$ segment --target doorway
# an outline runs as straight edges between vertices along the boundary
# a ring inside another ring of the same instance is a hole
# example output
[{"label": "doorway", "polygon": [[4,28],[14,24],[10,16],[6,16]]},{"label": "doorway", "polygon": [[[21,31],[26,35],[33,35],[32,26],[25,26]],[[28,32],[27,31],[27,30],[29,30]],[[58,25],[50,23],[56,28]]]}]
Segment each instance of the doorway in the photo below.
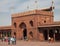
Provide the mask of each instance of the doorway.
[{"label": "doorway", "polygon": [[48,31],[46,30],[45,29],[43,33],[44,35],[44,39],[47,40],[48,40]]},{"label": "doorway", "polygon": [[54,31],[53,30],[49,30],[49,36],[50,38],[54,38]]},{"label": "doorway", "polygon": [[60,41],[60,33],[59,29],[56,29],[55,32],[55,39],[56,41]]},{"label": "doorway", "polygon": [[24,29],[23,32],[23,39],[26,40],[27,38],[27,29]]}]

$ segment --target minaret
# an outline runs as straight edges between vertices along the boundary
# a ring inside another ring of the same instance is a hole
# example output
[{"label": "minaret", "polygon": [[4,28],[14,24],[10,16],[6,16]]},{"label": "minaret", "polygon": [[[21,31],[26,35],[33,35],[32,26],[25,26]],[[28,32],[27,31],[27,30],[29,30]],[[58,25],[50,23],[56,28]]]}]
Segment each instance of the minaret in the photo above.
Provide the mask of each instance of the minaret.
[{"label": "minaret", "polygon": [[15,7],[14,6],[14,2],[13,2],[10,8],[11,15],[12,13],[13,15]]},{"label": "minaret", "polygon": [[14,8],[15,7],[10,7],[11,14],[13,14],[14,10],[13,12]]},{"label": "minaret", "polygon": [[51,7],[53,13],[54,10],[54,0],[52,0],[52,4]]},{"label": "minaret", "polygon": [[27,6],[27,10],[29,10],[29,6]]},{"label": "minaret", "polygon": [[35,0],[35,9],[38,9],[38,0]]}]

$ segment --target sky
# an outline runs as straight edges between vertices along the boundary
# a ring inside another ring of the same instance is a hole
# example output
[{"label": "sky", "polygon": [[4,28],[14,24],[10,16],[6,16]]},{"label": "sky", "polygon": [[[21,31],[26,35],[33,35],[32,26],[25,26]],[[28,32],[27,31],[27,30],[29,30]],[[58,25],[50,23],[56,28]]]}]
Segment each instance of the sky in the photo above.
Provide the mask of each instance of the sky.
[{"label": "sky", "polygon": [[[50,7],[52,3],[51,4],[52,0],[38,0],[38,2],[39,3],[35,4],[35,0],[0,0],[0,26],[8,26],[12,24],[11,19],[11,14],[18,13],[22,12],[36,9],[36,5],[38,8],[37,9],[49,8]],[[60,0],[54,0],[54,8],[55,6],[54,13],[54,21],[60,21]],[[26,8],[29,7],[29,9]]]}]

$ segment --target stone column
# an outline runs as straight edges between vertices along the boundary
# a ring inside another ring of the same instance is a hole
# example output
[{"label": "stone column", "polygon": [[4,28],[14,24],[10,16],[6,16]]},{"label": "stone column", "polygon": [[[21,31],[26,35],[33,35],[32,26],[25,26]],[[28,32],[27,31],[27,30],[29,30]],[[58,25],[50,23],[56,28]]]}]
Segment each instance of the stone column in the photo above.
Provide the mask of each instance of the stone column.
[{"label": "stone column", "polygon": [[48,30],[48,41],[49,39],[49,28]]},{"label": "stone column", "polygon": [[0,33],[0,39],[1,37],[1,31]]}]

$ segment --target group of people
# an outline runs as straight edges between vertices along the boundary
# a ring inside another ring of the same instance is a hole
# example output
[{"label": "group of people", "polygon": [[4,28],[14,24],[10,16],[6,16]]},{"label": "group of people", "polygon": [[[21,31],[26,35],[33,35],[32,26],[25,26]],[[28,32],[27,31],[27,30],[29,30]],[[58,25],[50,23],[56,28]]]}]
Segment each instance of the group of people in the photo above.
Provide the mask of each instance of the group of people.
[{"label": "group of people", "polygon": [[16,37],[14,36],[12,37],[4,37],[3,36],[2,41],[7,42],[8,42],[9,46],[11,44],[16,44]]},{"label": "group of people", "polygon": [[52,42],[54,42],[54,38],[49,37],[49,43]]}]

